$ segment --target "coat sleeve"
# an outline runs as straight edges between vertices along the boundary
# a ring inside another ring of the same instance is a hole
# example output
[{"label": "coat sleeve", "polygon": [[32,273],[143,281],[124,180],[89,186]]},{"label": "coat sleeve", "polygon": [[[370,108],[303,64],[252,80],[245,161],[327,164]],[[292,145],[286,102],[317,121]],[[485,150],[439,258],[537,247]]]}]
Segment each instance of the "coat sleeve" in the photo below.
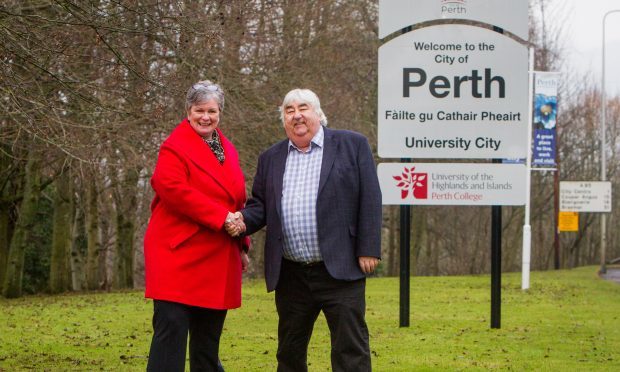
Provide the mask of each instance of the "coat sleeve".
[{"label": "coat sleeve", "polygon": [[360,179],[359,212],[357,224],[357,230],[358,234],[356,256],[362,256],[381,257],[381,237],[382,215],[382,197],[375,164],[368,141],[364,138],[358,148],[358,160]]},{"label": "coat sleeve", "polygon": [[243,215],[246,226],[246,234],[252,234],[264,227],[266,223],[266,185],[266,176],[264,155],[260,155],[257,166],[257,171],[254,178],[251,197],[247,202],[245,208],[241,211]]},{"label": "coat sleeve", "polygon": [[244,236],[240,239],[242,239],[241,249],[246,253],[247,253],[250,251],[251,247],[251,241],[249,237],[250,236]]},{"label": "coat sleeve", "polygon": [[185,216],[197,223],[213,230],[219,230],[223,228],[224,223],[229,211],[222,205],[210,199],[208,195],[196,189],[190,185],[188,181],[189,175],[189,168],[184,157],[181,156],[171,148],[166,146],[162,146],[156,166],[155,170],[151,179],[151,185],[163,203],[170,209],[177,213]]}]

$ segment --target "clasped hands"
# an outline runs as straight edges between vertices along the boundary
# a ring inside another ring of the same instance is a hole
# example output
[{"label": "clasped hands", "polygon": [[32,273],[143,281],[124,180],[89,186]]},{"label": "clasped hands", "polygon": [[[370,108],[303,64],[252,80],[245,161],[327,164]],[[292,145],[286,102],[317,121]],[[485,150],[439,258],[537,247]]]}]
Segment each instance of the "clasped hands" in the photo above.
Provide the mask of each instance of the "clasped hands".
[{"label": "clasped hands", "polygon": [[234,212],[236,213],[229,212],[224,225],[225,229],[230,236],[235,237],[239,236],[241,234],[246,231],[246,227],[241,212]]}]

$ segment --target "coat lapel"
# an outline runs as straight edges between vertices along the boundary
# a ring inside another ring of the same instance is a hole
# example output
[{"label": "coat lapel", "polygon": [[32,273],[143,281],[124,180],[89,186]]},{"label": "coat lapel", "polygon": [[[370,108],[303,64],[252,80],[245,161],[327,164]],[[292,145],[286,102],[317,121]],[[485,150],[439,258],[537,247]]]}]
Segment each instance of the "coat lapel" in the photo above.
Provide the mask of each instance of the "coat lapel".
[{"label": "coat lapel", "polygon": [[222,143],[226,157],[225,162],[221,165],[209,147],[191,127],[186,118],[179,126],[180,135],[178,140],[174,142],[176,146],[187,154],[189,159],[197,166],[205,172],[231,196],[233,200],[236,200],[235,194],[235,181],[237,178],[231,173],[234,162],[238,161],[233,154],[235,153],[231,143],[222,135],[221,131],[218,130]]},{"label": "coat lapel", "polygon": [[324,127],[324,142],[323,155],[320,176],[319,186],[317,195],[319,195],[325,184],[333,165],[335,159],[336,153],[338,146],[338,140],[328,128]]},{"label": "coat lapel", "polygon": [[218,130],[223,146],[226,159],[222,165],[220,165],[218,160],[210,149],[209,150],[213,158],[220,167],[217,169],[221,171],[221,177],[224,181],[223,184],[229,185],[227,188],[228,193],[232,195],[235,200],[240,198],[243,204],[246,198],[244,176],[240,166],[238,154],[232,143]]}]

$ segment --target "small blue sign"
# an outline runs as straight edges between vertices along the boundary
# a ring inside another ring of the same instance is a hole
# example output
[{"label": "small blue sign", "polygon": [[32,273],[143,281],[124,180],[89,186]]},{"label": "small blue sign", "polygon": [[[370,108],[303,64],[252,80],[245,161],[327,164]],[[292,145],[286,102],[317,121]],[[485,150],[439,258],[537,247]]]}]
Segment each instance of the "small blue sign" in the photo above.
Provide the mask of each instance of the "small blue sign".
[{"label": "small blue sign", "polygon": [[555,129],[534,129],[532,165],[555,166],[556,148],[556,133]]}]

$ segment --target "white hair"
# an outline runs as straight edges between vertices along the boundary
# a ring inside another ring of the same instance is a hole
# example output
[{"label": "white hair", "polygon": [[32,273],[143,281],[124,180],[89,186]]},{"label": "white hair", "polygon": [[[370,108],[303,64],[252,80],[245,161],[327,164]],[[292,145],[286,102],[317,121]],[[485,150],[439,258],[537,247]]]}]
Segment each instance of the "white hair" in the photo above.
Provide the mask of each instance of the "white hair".
[{"label": "white hair", "polygon": [[218,105],[220,112],[222,112],[224,107],[224,93],[220,85],[216,84],[209,80],[202,80],[192,85],[188,90],[186,97],[185,105],[186,111],[189,111],[192,106],[204,102],[214,99]]},{"label": "white hair", "polygon": [[308,89],[293,89],[286,94],[279,110],[281,118],[283,125],[285,122],[285,108],[294,102],[296,102],[299,104],[307,104],[312,107],[319,117],[319,121],[322,126],[327,126],[327,119],[321,108],[319,99],[317,95],[312,91]]}]

